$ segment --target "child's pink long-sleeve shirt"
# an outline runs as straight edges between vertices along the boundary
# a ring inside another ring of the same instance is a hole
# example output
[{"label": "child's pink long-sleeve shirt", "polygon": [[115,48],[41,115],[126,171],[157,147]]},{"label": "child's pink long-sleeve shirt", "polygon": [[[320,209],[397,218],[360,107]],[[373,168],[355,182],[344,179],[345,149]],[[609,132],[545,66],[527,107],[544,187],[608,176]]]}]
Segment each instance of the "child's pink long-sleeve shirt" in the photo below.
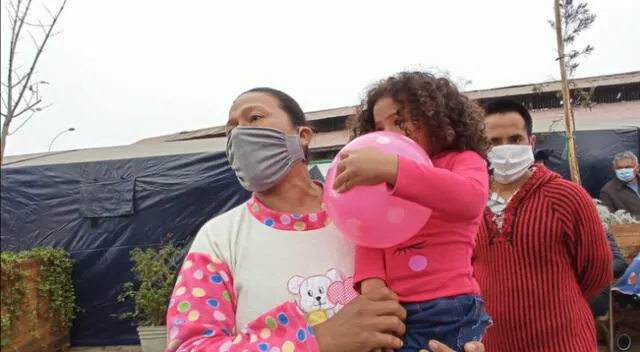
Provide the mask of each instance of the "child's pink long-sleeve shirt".
[{"label": "child's pink long-sleeve shirt", "polygon": [[433,158],[434,167],[427,166],[399,156],[398,176],[392,195],[420,204],[432,209],[432,215],[421,231],[409,240],[395,247],[380,249],[357,247],[356,251],[354,280],[356,284],[366,279],[375,278],[383,279],[388,287],[398,294],[402,302],[420,302],[463,294],[480,294],[479,286],[474,278],[471,260],[476,241],[477,232],[488,197],[489,187],[489,177],[486,161],[478,154],[472,151],[444,152]]}]

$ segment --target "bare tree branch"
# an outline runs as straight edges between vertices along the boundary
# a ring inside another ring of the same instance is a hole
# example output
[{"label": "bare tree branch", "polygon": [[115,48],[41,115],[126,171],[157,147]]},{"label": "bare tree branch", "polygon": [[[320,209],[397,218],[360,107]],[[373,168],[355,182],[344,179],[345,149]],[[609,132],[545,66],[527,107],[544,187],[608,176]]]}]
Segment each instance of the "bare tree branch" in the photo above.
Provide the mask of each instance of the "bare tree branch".
[{"label": "bare tree branch", "polygon": [[[8,65],[5,79],[2,83],[2,107],[6,110],[0,114],[3,118],[0,143],[0,166],[4,155],[8,136],[17,132],[40,111],[48,107],[50,105],[43,105],[43,100],[40,96],[40,85],[49,84],[45,81],[32,81],[36,73],[36,68],[50,38],[59,33],[53,31],[68,0],[61,0],[60,4],[55,13],[43,4],[44,11],[50,16],[50,21],[46,24],[36,19],[30,19],[33,0],[9,0],[6,6],[9,22],[11,27],[8,50]],[[36,52],[29,62],[28,69],[24,70],[17,63],[18,48],[25,31],[36,48]],[[19,117],[21,123],[13,131],[8,132],[12,122]],[[31,30],[37,29],[42,30],[42,37],[39,41]]]},{"label": "bare tree branch", "polygon": [[34,112],[43,110],[41,109],[43,108],[37,108],[37,104],[38,106],[42,101],[43,100],[39,99],[33,103],[26,106],[26,107],[19,111],[14,113],[12,118],[16,118],[28,111],[34,111]]},{"label": "bare tree branch", "polygon": [[40,44],[36,39],[34,35],[30,32],[28,32],[28,34],[30,37],[32,41],[36,48],[37,48],[41,45]]},{"label": "bare tree branch", "polygon": [[14,73],[18,80],[18,81],[13,84],[11,88],[13,88],[12,89],[17,87],[21,84],[24,83],[27,77],[28,76],[22,76],[17,72]]},{"label": "bare tree branch", "polygon": [[[60,15],[64,8],[67,0],[63,0],[63,1],[58,11],[54,16],[51,24],[47,30],[45,35],[37,51],[30,67],[27,73],[27,82],[30,81],[32,75],[33,75],[36,66],[43,51],[45,46],[49,39],[54,27],[58,20]],[[23,97],[27,87],[27,85],[23,85],[23,87],[18,96],[15,105],[19,105],[19,104]],[[31,1],[32,0],[28,0],[30,4]]]},{"label": "bare tree branch", "polygon": [[8,135],[12,135],[19,131],[25,124],[35,116],[37,112],[42,110],[52,105],[53,104],[49,104],[37,111],[32,111],[30,115],[29,116],[25,118],[20,120],[21,123],[12,132],[8,132]]},{"label": "bare tree branch", "polygon": [[27,118],[23,119],[18,127],[13,131],[11,131],[7,132],[7,136],[10,136],[14,134],[19,130],[29,121],[35,116],[35,112],[32,112]]}]

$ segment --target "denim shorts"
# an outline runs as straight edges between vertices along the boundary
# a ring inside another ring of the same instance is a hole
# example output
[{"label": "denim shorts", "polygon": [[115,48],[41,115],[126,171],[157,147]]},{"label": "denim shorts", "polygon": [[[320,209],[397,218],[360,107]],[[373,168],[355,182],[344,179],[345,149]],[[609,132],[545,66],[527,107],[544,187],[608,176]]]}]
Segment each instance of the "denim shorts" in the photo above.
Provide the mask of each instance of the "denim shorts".
[{"label": "denim shorts", "polygon": [[417,303],[404,303],[403,307],[407,310],[406,333],[402,338],[405,346],[397,351],[406,352],[416,352],[422,350],[428,350],[428,340],[435,339],[446,344],[454,350],[462,352],[464,344],[471,341],[480,341],[488,328],[492,323],[491,319],[486,312],[484,302],[480,296],[470,295],[459,295],[459,296],[443,298]]}]

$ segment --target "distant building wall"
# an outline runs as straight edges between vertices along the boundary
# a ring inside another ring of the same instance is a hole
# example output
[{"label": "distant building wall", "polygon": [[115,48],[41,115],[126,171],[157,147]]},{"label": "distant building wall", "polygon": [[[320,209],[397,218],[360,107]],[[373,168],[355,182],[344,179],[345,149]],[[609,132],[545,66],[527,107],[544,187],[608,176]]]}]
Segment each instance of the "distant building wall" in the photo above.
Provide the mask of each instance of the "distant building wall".
[{"label": "distant building wall", "polygon": [[[575,106],[576,128],[580,130],[614,129],[640,126],[640,71],[578,79],[574,80],[574,86],[581,90],[591,92],[590,101],[593,105],[589,108]],[[506,97],[523,103],[532,113],[534,121],[534,132],[564,131],[562,101],[559,81],[554,81],[464,92],[468,97],[483,104],[493,99]],[[350,106],[305,113],[315,132],[311,145],[311,160],[331,159],[335,154],[349,139],[347,124],[348,118],[356,113],[356,106]],[[225,139],[225,126],[218,126],[194,131],[185,131],[174,134],[149,138],[140,141],[135,144],[171,142],[198,139]]]}]

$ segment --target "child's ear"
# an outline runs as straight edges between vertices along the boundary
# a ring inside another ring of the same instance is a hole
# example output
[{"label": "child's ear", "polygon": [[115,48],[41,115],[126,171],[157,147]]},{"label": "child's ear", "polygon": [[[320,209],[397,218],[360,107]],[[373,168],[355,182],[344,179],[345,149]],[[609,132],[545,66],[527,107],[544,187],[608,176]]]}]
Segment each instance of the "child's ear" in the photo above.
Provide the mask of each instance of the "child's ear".
[{"label": "child's ear", "polygon": [[455,139],[456,135],[455,131],[451,127],[447,127],[445,134],[447,143],[447,145],[451,144]]}]

